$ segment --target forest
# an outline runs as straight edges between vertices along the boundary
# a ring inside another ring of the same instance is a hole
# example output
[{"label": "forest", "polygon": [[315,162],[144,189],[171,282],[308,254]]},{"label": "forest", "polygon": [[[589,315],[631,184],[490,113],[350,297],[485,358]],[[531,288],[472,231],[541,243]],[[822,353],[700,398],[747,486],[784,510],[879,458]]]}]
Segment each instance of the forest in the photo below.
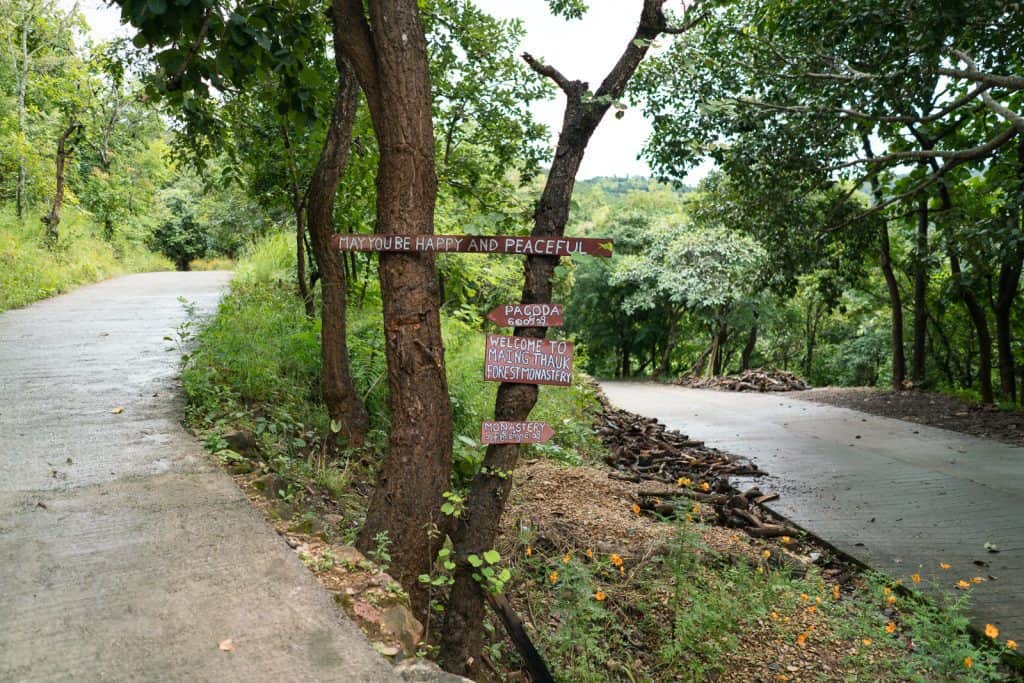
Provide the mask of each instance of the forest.
[{"label": "forest", "polygon": [[[518,462],[540,456],[571,465],[600,460],[603,447],[588,424],[599,403],[585,380],[557,389],[480,382],[486,313],[515,301],[565,303],[565,328],[549,334],[575,342],[576,369],[596,378],[674,381],[763,367],[792,371],[812,384],[936,392],[1016,411],[1024,396],[1024,330],[1019,295],[1024,249],[1024,9],[1009,0],[848,0],[759,0],[635,1],[638,19],[603,81],[591,85],[522,50],[524,22],[491,16],[469,0],[222,2],[218,0],[114,0],[130,38],[97,43],[79,6],[47,0],[0,0],[0,312],[117,274],[158,270],[234,269],[234,281],[215,318],[179,332],[189,423],[228,467],[248,476],[237,433],[261,442],[261,472],[322,487],[344,511],[344,538],[388,569],[429,631],[427,650],[450,672],[478,675],[481,660],[531,665],[498,644],[491,616],[513,574],[488,566],[533,546],[502,528]],[[585,587],[539,606],[579,631],[536,636],[568,680],[609,680],[599,632],[612,628],[609,658],[637,657],[637,680],[673,680],[671,670],[697,677],[724,666],[715,647],[690,657],[672,649],[672,637],[726,625],[674,616],[675,632],[613,627]],[[330,246],[336,233],[574,236],[614,240],[612,258],[340,252]],[[604,119],[644,116],[653,129],[639,155],[651,168],[651,176],[576,178],[591,136]],[[527,447],[480,444],[480,420],[546,419],[557,427],[554,442]],[[520,567],[534,590],[557,582],[615,581],[619,566],[582,570],[552,549],[554,566]],[[961,671],[969,639],[956,630],[954,654],[919,665],[932,674],[995,676],[997,655],[970,649],[974,671]],[[546,0],[550,12],[570,22],[592,11],[583,0]],[[564,108],[558,131],[538,123],[533,106],[553,98]],[[688,548],[670,557],[671,572],[693,572]],[[545,328],[516,328],[516,336],[543,338]],[[878,669],[860,660],[865,681]]]}]

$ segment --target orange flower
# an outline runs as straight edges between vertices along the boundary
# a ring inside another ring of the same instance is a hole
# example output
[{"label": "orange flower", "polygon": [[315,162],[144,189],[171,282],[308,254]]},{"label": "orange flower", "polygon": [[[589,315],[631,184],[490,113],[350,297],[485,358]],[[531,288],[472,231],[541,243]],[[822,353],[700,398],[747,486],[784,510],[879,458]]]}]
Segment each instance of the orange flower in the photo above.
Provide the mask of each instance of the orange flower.
[{"label": "orange flower", "polygon": [[570,554],[568,553],[567,553],[563,555],[562,560],[563,564],[567,564],[570,562],[571,558]]},{"label": "orange flower", "polygon": [[998,628],[991,624],[986,624],[984,630],[985,635],[990,638],[993,639],[997,638],[1000,632]]},{"label": "orange flower", "polygon": [[559,574],[557,570],[555,570],[550,573],[549,577],[549,581],[553,584],[557,582],[559,577]]},{"label": "orange flower", "polygon": [[975,584],[979,584],[985,581],[984,577],[976,576],[971,579],[971,582]]},{"label": "orange flower", "polygon": [[816,611],[816,607],[814,605],[810,605],[812,606],[807,607],[807,612],[812,614]]},{"label": "orange flower", "polygon": [[968,656],[964,658],[963,662],[965,667],[970,669],[973,665],[973,659],[969,656]]},{"label": "orange flower", "polygon": [[873,642],[874,641],[870,638],[864,638],[863,640],[862,638],[862,643],[866,646],[870,646]]},{"label": "orange flower", "polygon": [[528,557],[532,556],[532,547],[528,545],[527,545],[525,549],[525,555]]},{"label": "orange flower", "polygon": [[832,595],[835,600],[840,600],[840,595],[841,589],[839,584],[834,584],[832,590]]},{"label": "orange flower", "polygon": [[806,603],[809,599],[809,595],[805,593],[801,593],[800,595],[800,599]]},{"label": "orange flower", "polygon": [[611,554],[609,559],[614,566],[621,567],[623,563],[622,559],[619,555],[615,554]]},{"label": "orange flower", "polygon": [[945,570],[951,569],[951,565],[947,563],[940,563],[939,565],[940,569]]},{"label": "orange flower", "polygon": [[770,614],[770,618],[773,620],[778,620],[779,616],[777,612],[773,611]]},{"label": "orange flower", "polygon": [[821,604],[822,600],[820,596],[816,596],[815,599],[815,603],[819,605]]},{"label": "orange flower", "polygon": [[682,477],[677,480],[677,485],[680,487],[688,487],[692,483],[690,478]]},{"label": "orange flower", "polygon": [[808,632],[804,632],[797,636],[797,645],[804,646],[808,636]]},{"label": "orange flower", "polygon": [[891,606],[895,604],[896,602],[896,597],[891,595],[886,599],[887,604]]},{"label": "orange flower", "polygon": [[624,567],[621,566],[619,567],[620,573],[623,577],[625,574],[625,572]]},{"label": "orange flower", "polygon": [[635,503],[632,506],[632,512],[637,515],[639,515],[641,511],[641,509],[639,505]]},{"label": "orange flower", "polygon": [[1015,640],[1009,639],[1005,643],[1006,648],[1014,651],[1018,650],[1018,644]]},{"label": "orange flower", "polygon": [[587,549],[585,552],[586,557],[589,559],[593,559],[593,553],[592,549]]},{"label": "orange flower", "polygon": [[710,485],[706,482],[702,482],[700,485],[701,490],[707,493],[710,489]]},{"label": "orange flower", "polygon": [[970,587],[970,585],[967,581],[963,580],[959,580],[955,586],[959,589],[964,590]]},{"label": "orange flower", "polygon": [[780,538],[780,542],[785,545],[791,543],[792,539],[788,536],[783,536]]},{"label": "orange flower", "polygon": [[602,590],[601,592],[600,590],[596,592],[594,596],[597,601],[603,601],[606,599],[606,595]]},{"label": "orange flower", "polygon": [[897,627],[895,623],[890,621],[886,624],[885,629],[886,633],[891,634],[895,632]]},{"label": "orange flower", "polygon": [[920,575],[919,573],[915,573],[911,575],[911,577],[912,581],[915,585],[920,583],[921,579]]}]

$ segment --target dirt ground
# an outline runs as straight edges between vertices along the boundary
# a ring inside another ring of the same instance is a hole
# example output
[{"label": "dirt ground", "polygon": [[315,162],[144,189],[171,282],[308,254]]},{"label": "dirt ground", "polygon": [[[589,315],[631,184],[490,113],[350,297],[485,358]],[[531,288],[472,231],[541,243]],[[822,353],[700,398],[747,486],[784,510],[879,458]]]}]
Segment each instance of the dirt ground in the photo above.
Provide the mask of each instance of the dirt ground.
[{"label": "dirt ground", "polygon": [[853,409],[876,415],[932,426],[991,439],[1014,445],[1024,445],[1024,412],[983,406],[944,395],[919,391],[908,391],[898,392],[873,388],[843,388],[825,387],[786,394],[789,397]]}]

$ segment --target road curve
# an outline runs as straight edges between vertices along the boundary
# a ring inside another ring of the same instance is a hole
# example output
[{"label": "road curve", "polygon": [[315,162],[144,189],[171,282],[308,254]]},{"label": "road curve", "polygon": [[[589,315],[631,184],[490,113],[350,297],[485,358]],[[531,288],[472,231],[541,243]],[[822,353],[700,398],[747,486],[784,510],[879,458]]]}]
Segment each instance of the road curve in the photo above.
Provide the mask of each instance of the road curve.
[{"label": "road curve", "polygon": [[[179,423],[182,405],[176,382],[178,350],[166,340],[186,317],[179,296],[195,303],[201,314],[211,312],[230,276],[226,273],[152,273],[119,278],[0,315],[0,681],[112,680],[181,681],[396,681],[391,670],[282,541]],[[235,651],[221,651],[217,645],[231,638]]]},{"label": "road curve", "polygon": [[[711,391],[648,383],[601,382],[610,401],[620,408],[651,417],[710,445],[749,458],[771,475],[760,487],[782,494],[770,507],[868,565],[909,582],[909,575],[919,572],[925,584],[952,590],[959,579],[986,578],[972,589],[971,617],[977,624],[997,624],[1005,638],[1024,639],[1024,449],[963,434],[796,399],[798,393],[784,395]],[[985,552],[986,541],[998,545],[999,553]],[[953,565],[949,570],[940,569],[939,562]]]}]

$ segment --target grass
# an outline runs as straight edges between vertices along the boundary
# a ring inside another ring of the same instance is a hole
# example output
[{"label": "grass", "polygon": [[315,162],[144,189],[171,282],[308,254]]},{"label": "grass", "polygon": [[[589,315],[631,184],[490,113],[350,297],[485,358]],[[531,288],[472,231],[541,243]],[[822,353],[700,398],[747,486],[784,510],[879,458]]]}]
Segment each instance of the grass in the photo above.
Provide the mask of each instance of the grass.
[{"label": "grass", "polygon": [[[153,254],[140,245],[123,242],[112,244],[101,239],[99,229],[88,216],[73,207],[67,207],[61,226],[61,238],[56,248],[48,249],[43,242],[43,226],[34,219],[19,221],[10,209],[0,210],[0,311],[21,307],[35,301],[66,292],[76,287],[126,273],[162,270],[173,270],[173,265],[164,257]],[[36,211],[27,215],[34,216],[42,212]]]}]

